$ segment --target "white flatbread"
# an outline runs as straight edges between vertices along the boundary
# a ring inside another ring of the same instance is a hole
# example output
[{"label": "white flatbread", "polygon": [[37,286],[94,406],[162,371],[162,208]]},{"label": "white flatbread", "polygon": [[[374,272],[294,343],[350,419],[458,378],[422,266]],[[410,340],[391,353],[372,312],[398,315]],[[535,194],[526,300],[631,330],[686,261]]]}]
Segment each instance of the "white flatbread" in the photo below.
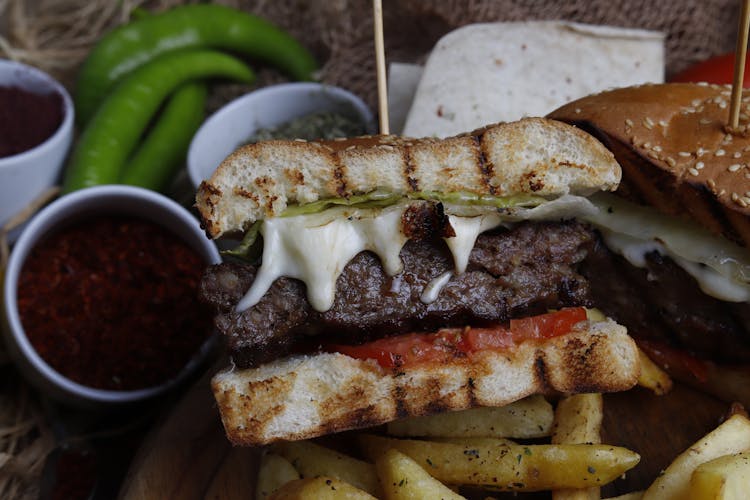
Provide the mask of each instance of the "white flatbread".
[{"label": "white flatbread", "polygon": [[415,137],[447,137],[491,123],[516,120],[526,116],[543,116],[569,101],[610,88],[651,82],[660,83],[664,81],[664,35],[658,32],[552,21],[472,24],[448,33],[437,43],[427,61],[403,130],[403,135]]}]

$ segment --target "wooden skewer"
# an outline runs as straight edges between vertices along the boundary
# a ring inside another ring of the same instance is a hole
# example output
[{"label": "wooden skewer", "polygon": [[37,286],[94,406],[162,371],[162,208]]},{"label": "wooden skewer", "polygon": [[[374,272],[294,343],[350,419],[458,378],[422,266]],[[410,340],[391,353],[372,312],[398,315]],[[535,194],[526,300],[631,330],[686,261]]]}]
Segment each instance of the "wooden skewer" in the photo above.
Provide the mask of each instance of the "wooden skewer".
[{"label": "wooden skewer", "polygon": [[729,125],[730,129],[735,130],[739,128],[739,119],[744,76],[745,65],[748,39],[748,29],[750,26],[750,0],[743,0],[737,35],[737,43],[735,52],[734,75],[732,89],[730,106]]},{"label": "wooden skewer", "polygon": [[383,19],[382,0],[373,0],[374,34],[378,96],[379,108],[380,134],[389,134],[389,123],[388,104],[386,74],[383,27]]}]

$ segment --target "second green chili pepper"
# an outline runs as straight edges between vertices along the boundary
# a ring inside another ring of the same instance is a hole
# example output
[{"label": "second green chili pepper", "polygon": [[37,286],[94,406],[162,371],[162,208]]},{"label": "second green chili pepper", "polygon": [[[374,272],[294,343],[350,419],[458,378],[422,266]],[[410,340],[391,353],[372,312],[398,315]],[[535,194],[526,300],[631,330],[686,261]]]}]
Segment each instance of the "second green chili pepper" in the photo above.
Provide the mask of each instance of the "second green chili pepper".
[{"label": "second green chili pepper", "polygon": [[203,122],[205,115],[204,111],[207,94],[207,86],[201,82],[190,82],[181,86],[170,97],[152,128],[124,167],[121,182],[125,184],[135,185],[159,191],[165,188],[183,162],[193,136]]},{"label": "second green chili pepper", "polygon": [[116,183],[120,180],[122,167],[151,119],[155,115],[164,99],[177,87],[190,80],[215,77],[232,79],[245,83],[251,83],[254,79],[254,73],[240,60],[221,52],[208,50],[185,50],[167,53],[140,67],[119,84],[102,104],[81,135],[67,168],[62,191],[67,192],[94,185]]}]

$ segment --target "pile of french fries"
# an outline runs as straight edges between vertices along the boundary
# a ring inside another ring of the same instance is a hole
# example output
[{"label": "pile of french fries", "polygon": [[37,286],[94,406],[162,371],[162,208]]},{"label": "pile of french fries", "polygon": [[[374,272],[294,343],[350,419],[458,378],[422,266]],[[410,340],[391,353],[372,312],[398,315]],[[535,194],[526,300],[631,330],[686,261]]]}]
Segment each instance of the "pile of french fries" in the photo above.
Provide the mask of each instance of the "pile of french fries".
[{"label": "pile of french fries", "polygon": [[[616,479],[638,464],[640,456],[634,451],[601,443],[600,433],[603,415],[602,394],[582,394],[559,398],[554,405],[543,396],[532,396],[501,408],[480,408],[427,417],[405,419],[387,424],[385,434],[362,433],[351,435],[360,459],[312,441],[278,443],[267,448],[262,457],[256,487],[256,500],[327,500],[384,498],[388,500],[427,499],[462,499],[465,491],[487,498],[499,491],[551,491],[553,500],[601,500],[600,487]],[[609,500],[715,499],[734,500],[750,498],[750,420],[739,411],[684,452],[644,491],[632,492]],[[672,388],[670,377],[641,352],[642,369],[639,384],[660,395]]]},{"label": "pile of french fries", "polygon": [[[535,491],[552,490],[555,500],[599,499],[599,486],[609,483],[636,465],[640,459],[639,454],[624,448],[600,444],[600,430],[603,410],[601,394],[583,394],[560,399],[555,407],[542,396],[532,396],[502,408],[480,408],[428,417],[406,419],[388,424],[385,435],[363,433],[354,435],[360,459],[310,441],[278,443],[268,448],[261,461],[256,493],[256,499],[441,499],[461,499],[459,491],[464,488],[485,492],[484,496],[500,491]],[[546,437],[549,444],[536,444]],[[523,442],[532,439],[534,444]]]}]

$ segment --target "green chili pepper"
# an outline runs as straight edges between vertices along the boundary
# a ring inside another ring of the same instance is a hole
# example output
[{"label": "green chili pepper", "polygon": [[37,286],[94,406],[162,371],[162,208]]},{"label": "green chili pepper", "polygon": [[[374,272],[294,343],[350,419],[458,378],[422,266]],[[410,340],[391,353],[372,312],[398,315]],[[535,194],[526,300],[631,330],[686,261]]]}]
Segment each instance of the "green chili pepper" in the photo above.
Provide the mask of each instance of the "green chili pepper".
[{"label": "green chili pepper", "polygon": [[101,101],[116,82],[142,64],[166,52],[182,48],[216,48],[225,49],[264,61],[278,68],[297,80],[310,80],[317,65],[310,52],[284,31],[260,18],[222,5],[196,4],[177,7],[165,12],[142,18],[120,27],[105,35],[89,54],[79,72],[74,97],[78,122],[82,125],[88,121]]},{"label": "green chili pepper", "polygon": [[151,119],[155,115],[164,99],[177,87],[190,80],[213,77],[228,78],[247,83],[254,81],[254,74],[242,61],[218,51],[192,49],[167,53],[138,68],[118,85],[102,104],[81,135],[68,165],[63,186],[65,192],[100,184],[117,183],[121,176],[122,167]]},{"label": "green chili pepper", "polygon": [[150,131],[139,147],[124,167],[121,183],[135,185],[159,191],[165,188],[177,170],[184,162],[191,139],[202,123],[205,115],[204,111],[207,94],[206,84],[199,82],[189,82],[178,88],[170,98]]}]

